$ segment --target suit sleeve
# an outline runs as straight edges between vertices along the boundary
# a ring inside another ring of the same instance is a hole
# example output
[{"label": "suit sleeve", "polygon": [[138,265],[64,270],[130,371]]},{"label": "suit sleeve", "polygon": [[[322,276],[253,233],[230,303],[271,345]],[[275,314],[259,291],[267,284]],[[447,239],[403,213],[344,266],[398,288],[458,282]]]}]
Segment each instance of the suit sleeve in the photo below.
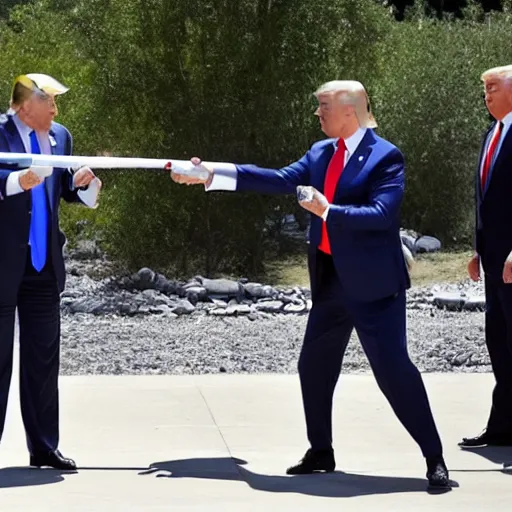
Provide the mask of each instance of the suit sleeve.
[{"label": "suit sleeve", "polygon": [[[4,169],[0,169],[0,200],[3,200],[7,195],[7,183],[9,175],[11,171]],[[4,136],[0,132],[0,152],[9,152],[9,148]]]},{"label": "suit sleeve", "polygon": [[310,182],[309,150],[301,159],[285,167],[278,169],[274,169],[264,168],[249,164],[239,165],[235,165],[231,164],[221,169],[215,168],[214,180],[211,187],[206,190],[211,190],[250,191],[265,194],[286,194],[295,193],[295,190],[298,185],[308,185]]},{"label": "suit sleeve", "polygon": [[295,193],[297,185],[309,185],[310,179],[309,151],[299,160],[285,167],[278,169],[273,169],[263,168],[252,165],[237,165],[237,191],[252,191],[267,194],[284,194]]},{"label": "suit sleeve", "polygon": [[[61,197],[67,202],[82,202],[78,196],[78,190],[73,185],[73,175],[71,171],[67,169],[63,169],[61,173]],[[65,130],[66,138],[64,153],[64,155],[72,155],[73,143],[72,137],[69,131]]]},{"label": "suit sleeve", "polygon": [[398,217],[403,197],[405,185],[404,166],[403,155],[397,150],[395,150],[382,160],[380,164],[373,172],[373,181],[370,187],[370,192],[367,205],[330,205],[327,220],[328,228],[359,230],[385,230],[389,228],[394,220]]}]

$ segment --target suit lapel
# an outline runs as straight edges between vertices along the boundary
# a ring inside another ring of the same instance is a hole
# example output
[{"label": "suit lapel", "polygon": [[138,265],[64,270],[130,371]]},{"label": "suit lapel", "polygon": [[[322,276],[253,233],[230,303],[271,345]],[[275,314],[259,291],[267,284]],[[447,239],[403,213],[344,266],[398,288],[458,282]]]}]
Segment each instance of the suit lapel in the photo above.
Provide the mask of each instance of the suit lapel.
[{"label": "suit lapel", "polygon": [[495,124],[493,124],[487,131],[483,139],[480,151],[478,162],[476,169],[476,181],[475,179],[476,187],[476,192],[478,204],[480,204],[483,199],[482,189],[481,184],[481,170],[484,156],[489,143],[489,140]]},{"label": "suit lapel", "polygon": [[11,152],[26,153],[25,147],[21,137],[15,124],[11,117],[10,117],[6,123],[6,133],[7,135],[9,148],[11,148]]},{"label": "suit lapel", "polygon": [[319,158],[316,166],[319,170],[318,177],[319,181],[317,189],[323,193],[324,193],[325,180],[327,169],[332,158],[334,154],[335,148],[334,144],[335,144],[336,139],[332,139],[331,143],[325,145],[325,149]]},{"label": "suit lapel", "polygon": [[504,149],[511,144],[512,140],[512,130],[509,128],[502,142],[499,152],[496,157],[489,170],[489,175],[487,180],[486,187],[484,193],[484,197],[490,185],[494,171],[500,164],[504,156],[508,152]]},{"label": "suit lapel", "polygon": [[351,183],[353,179],[357,176],[365,164],[372,150],[371,146],[375,141],[374,135],[371,129],[367,129],[366,133],[354,152],[350,157],[344,168],[336,188],[335,197]]}]

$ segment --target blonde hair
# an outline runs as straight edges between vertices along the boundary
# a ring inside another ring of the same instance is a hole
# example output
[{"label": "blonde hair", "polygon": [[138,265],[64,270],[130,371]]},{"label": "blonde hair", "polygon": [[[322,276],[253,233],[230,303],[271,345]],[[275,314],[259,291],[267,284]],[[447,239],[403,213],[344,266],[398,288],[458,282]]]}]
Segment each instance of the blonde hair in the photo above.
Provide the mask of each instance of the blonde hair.
[{"label": "blonde hair", "polygon": [[370,101],[367,93],[363,85],[359,81],[345,80],[335,80],[323,84],[315,91],[314,95],[318,98],[319,95],[331,93],[340,94],[340,103],[354,105],[356,116],[361,127],[372,128],[377,128],[377,123],[371,111]]},{"label": "blonde hair", "polygon": [[29,82],[16,81],[13,88],[9,105],[12,110],[21,107],[24,102],[32,97],[35,92],[35,84],[29,85]]},{"label": "blonde hair", "polygon": [[502,66],[491,68],[482,73],[481,78],[484,82],[490,78],[495,77],[501,79],[512,80],[512,65],[505,65],[507,66]]}]

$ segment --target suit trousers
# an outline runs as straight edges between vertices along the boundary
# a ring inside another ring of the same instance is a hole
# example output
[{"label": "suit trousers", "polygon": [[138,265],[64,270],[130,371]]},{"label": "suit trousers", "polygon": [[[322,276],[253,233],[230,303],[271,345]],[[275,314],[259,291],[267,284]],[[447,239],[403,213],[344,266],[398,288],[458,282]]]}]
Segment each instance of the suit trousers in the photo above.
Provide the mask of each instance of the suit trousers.
[{"label": "suit trousers", "polygon": [[20,399],[22,416],[25,428],[28,449],[31,454],[57,449],[59,435],[58,379],[60,360],[60,295],[50,260],[39,273],[32,267],[30,249],[28,250],[25,272],[14,300],[8,303],[0,303],[0,438],[4,428],[9,390],[12,372],[14,327],[16,307],[18,311],[20,340]]},{"label": "suit trousers", "polygon": [[485,280],[486,308],[485,319],[485,331],[486,341],[496,382],[493,392],[492,405],[487,427],[488,433],[497,434],[512,435],[512,284],[504,283],[499,271],[494,278],[486,273]]},{"label": "suit trousers", "polygon": [[421,375],[409,357],[406,342],[406,297],[404,289],[395,295],[371,302],[355,302],[344,294],[343,287],[337,276],[331,256],[317,251],[316,285],[313,295],[313,305],[309,317],[298,366],[309,442],[313,450],[328,450],[332,448],[332,415],[333,395],[339,376],[345,351],[352,332],[355,328],[378,384],[398,418],[419,446],[425,457],[442,456],[442,447]]}]

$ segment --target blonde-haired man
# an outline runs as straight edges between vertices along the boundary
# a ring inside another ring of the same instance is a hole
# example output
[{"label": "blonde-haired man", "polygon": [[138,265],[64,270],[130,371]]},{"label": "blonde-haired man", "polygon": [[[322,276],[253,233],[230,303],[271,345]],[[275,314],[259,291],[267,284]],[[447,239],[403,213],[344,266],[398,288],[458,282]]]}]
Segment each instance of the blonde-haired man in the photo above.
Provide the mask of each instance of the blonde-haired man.
[{"label": "blonde-haired man", "polygon": [[[172,179],[182,184],[205,183],[208,190],[254,191],[266,194],[294,194],[298,186],[306,186],[303,199],[299,188],[299,203],[312,214],[310,236],[309,265],[313,305],[309,318],[299,362],[299,372],[310,447],[301,461],[287,470],[288,474],[302,474],[335,470],[335,461],[332,440],[332,400],[350,335],[355,327],[379,385],[399,419],[419,446],[426,460],[429,487],[437,490],[451,487],[442,447],[420,374],[408,356],[406,337],[406,291],[410,283],[400,239],[400,210],[404,189],[404,160],[400,151],[389,142],[377,136],[372,128],[376,126],[366,91],[361,83],[353,81],[334,81],[323,85],[315,93],[319,104],[316,111],[322,130],[330,138],[315,143],[301,159],[281,169],[266,169],[250,165],[229,164],[209,169],[209,179],[203,180],[171,172]],[[200,166],[198,158],[192,162]]]},{"label": "blonde-haired man", "polygon": [[492,397],[492,405],[486,428],[479,436],[464,439],[458,444],[465,449],[489,445],[512,446],[512,224],[508,221],[512,216],[512,204],[509,193],[512,188],[512,117],[512,65],[488,69],[481,76],[484,86],[486,104],[489,112],[495,120],[484,136],[476,176],[476,252],[468,266],[469,276],[475,281],[480,279],[480,263],[484,271],[486,304],[485,321],[485,337],[496,382]]},{"label": "blonde-haired man", "polygon": [[[12,368],[15,310],[18,309],[20,333],[20,401],[31,465],[39,467],[46,466],[67,470],[77,469],[75,462],[63,456],[58,450],[59,434],[58,385],[60,340],[60,293],[64,289],[65,273],[62,248],[66,238],[59,228],[58,212],[60,199],[72,202],[80,202],[78,188],[87,188],[95,176],[89,168],[83,168],[74,173],[67,169],[54,168],[46,175],[31,169],[18,171],[0,167],[0,437],[4,427]],[[55,97],[66,92],[67,88],[51,77],[42,73],[17,76],[12,91],[9,114],[0,119],[0,152],[37,153],[68,155],[72,153],[72,137],[65,127],[52,121],[57,114]]]}]

